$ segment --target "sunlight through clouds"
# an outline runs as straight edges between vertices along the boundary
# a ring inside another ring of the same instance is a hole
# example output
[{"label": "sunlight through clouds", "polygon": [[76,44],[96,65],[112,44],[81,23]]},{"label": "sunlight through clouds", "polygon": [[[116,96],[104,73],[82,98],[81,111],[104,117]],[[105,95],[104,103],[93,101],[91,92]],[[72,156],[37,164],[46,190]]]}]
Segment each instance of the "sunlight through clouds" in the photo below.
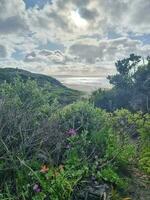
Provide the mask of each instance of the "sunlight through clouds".
[{"label": "sunlight through clouds", "polygon": [[[150,4],[150,0],[121,0],[110,1],[108,0],[54,0],[0,0],[0,67],[4,67],[9,64],[10,67],[20,67],[31,71],[53,75],[58,75],[62,74],[67,76],[74,73],[81,76],[92,77],[91,73],[92,69],[97,70],[97,77],[103,74],[103,77],[106,81],[106,73],[103,73],[108,69],[113,73],[115,72],[115,68],[114,64],[116,60],[127,56],[131,53],[135,53],[143,56],[147,56],[147,53],[150,52],[150,16],[149,12]],[[66,78],[67,85],[69,79]]]},{"label": "sunlight through clouds", "polygon": [[81,17],[78,11],[78,10],[74,11],[71,11],[71,16],[70,16],[73,22],[77,28],[82,29],[86,29],[88,25],[88,23],[85,19]]}]

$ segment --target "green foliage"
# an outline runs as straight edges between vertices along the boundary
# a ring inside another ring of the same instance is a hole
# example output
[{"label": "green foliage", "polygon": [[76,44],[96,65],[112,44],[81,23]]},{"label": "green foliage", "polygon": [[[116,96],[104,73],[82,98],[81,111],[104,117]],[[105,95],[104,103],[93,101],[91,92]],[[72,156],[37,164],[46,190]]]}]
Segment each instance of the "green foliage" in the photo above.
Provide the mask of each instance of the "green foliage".
[{"label": "green foliage", "polygon": [[133,54],[132,53],[129,57],[118,61],[116,63],[117,74],[108,77],[109,82],[113,85],[112,89],[102,91],[101,89],[93,93],[91,98],[90,100],[97,106],[107,110],[108,111],[114,111],[114,110],[123,108],[128,109],[132,111],[141,111],[145,113],[150,111],[150,82],[149,78],[150,74],[150,66],[149,57],[144,63],[143,61],[143,65],[140,65],[141,57]]},{"label": "green foliage", "polygon": [[[55,101],[51,103],[49,99],[50,94],[43,89],[37,86],[36,82],[29,80],[25,83],[17,78],[13,84],[7,84],[7,83],[0,85],[0,92],[1,100],[0,109],[1,115],[0,119],[1,127],[1,139],[3,146],[7,145],[7,151],[12,151],[16,153],[19,152],[26,155],[31,153],[32,150],[37,152],[37,146],[41,147],[40,141],[37,144],[35,132],[38,132],[43,121],[44,120],[48,119],[51,115],[59,106],[57,102]],[[41,139],[40,132],[38,135],[38,140],[43,139],[43,134]],[[0,152],[2,155],[5,151],[3,147]],[[34,142],[34,144],[31,143]]]},{"label": "green foliage", "polygon": [[19,77],[21,78],[22,82],[25,82],[29,80],[29,79],[35,82],[39,87],[44,89],[46,93],[47,92],[48,92],[51,100],[52,102],[55,98],[60,104],[65,105],[71,103],[79,99],[82,94],[81,92],[67,88],[54,78],[50,77],[45,75],[32,73],[24,70],[19,69],[7,68],[1,68],[0,71],[0,84],[5,82],[10,83],[14,83],[14,79],[15,80]]},{"label": "green foliage", "polygon": [[[149,161],[150,157],[149,151],[150,147],[150,115],[148,114],[143,114],[142,112],[138,112],[133,114],[130,112],[126,110],[119,110],[114,113],[113,123],[115,128],[121,133],[123,138],[128,137],[130,138],[131,143],[135,143],[136,145],[136,155],[137,159],[134,161],[139,163],[139,167],[145,171],[147,173],[149,173],[150,165],[148,161]],[[131,147],[131,152],[132,150],[132,145],[129,144],[129,150]]]},{"label": "green foliage", "polygon": [[149,114],[145,114],[138,122],[139,122],[139,126],[138,130],[140,135],[139,140],[140,138],[139,153],[139,165],[142,170],[148,174],[150,174],[150,116]]},{"label": "green foliage", "polygon": [[145,147],[140,154],[139,165],[140,167],[145,173],[150,174],[150,144],[147,148]]},{"label": "green foliage", "polygon": [[89,104],[90,103],[86,102],[79,101],[79,102],[71,104],[67,106],[55,113],[53,117],[54,121],[58,123],[58,128],[60,127],[61,130],[64,130],[64,132],[70,129],[71,128],[73,128],[81,132],[84,130],[89,130],[87,131],[93,130],[97,130],[101,128],[102,125],[103,127],[103,123],[105,123],[107,116],[106,112],[103,111],[99,109],[94,108],[94,106]]},{"label": "green foliage", "polygon": [[[36,81],[30,80],[22,81],[19,77],[11,83],[4,83],[0,85],[0,159],[0,199],[4,200],[8,199],[17,200],[23,199],[24,200],[68,200],[80,199],[80,194],[88,197],[86,189],[94,191],[94,187],[100,187],[107,184],[110,191],[114,188],[111,193],[112,199],[121,199],[120,191],[126,191],[130,182],[130,167],[135,166],[145,173],[150,174],[149,151],[150,137],[150,115],[141,112],[133,113],[124,109],[118,110],[113,113],[108,113],[85,101],[79,101],[64,107],[57,102],[59,101],[53,99],[47,88],[48,86],[42,87],[38,85]],[[105,191],[101,190],[99,195],[102,196]]]},{"label": "green foliage", "polygon": [[97,173],[97,177],[101,180],[101,179],[116,185],[120,187],[125,187],[125,181],[122,180],[112,167],[108,167],[104,169]]},{"label": "green foliage", "polygon": [[87,166],[89,172],[88,176],[94,176],[97,180],[101,182],[102,180],[107,181],[116,185],[119,187],[123,187],[127,183],[122,179],[124,171],[128,165],[134,157],[135,149],[133,145],[129,144],[129,140],[127,138],[122,142],[122,137],[118,134],[114,132],[113,127],[107,123],[105,123],[99,132],[83,132],[73,137],[69,138],[69,149],[67,152],[67,160],[71,161],[71,165],[76,166],[76,163],[82,163],[82,165]]},{"label": "green foliage", "polygon": [[[21,178],[22,174],[17,175],[20,170],[20,164],[17,158],[18,156],[26,160],[30,160],[35,157],[41,160],[43,159],[44,153],[45,144],[51,136],[50,133],[45,131],[47,126],[46,124],[48,120],[52,113],[56,111],[59,107],[57,101],[51,102],[49,98],[50,97],[50,93],[42,88],[38,87],[35,81],[27,80],[29,81],[24,82],[18,78],[11,84],[5,83],[0,85],[0,95],[1,99],[0,106],[0,128],[0,155],[1,159],[0,170],[0,182],[1,188],[5,188],[5,182],[8,188],[11,187],[17,188],[17,185],[23,185],[22,182],[18,184],[17,181],[15,183],[16,176]],[[50,146],[49,149],[47,147],[47,153],[51,148]]]},{"label": "green foliage", "polygon": [[133,54],[132,55],[131,53],[129,58],[126,58],[122,60],[120,60],[115,63],[117,71],[121,74],[119,75],[124,75],[129,74],[129,73],[132,69],[136,67],[136,66],[141,60],[141,56],[137,56]]}]

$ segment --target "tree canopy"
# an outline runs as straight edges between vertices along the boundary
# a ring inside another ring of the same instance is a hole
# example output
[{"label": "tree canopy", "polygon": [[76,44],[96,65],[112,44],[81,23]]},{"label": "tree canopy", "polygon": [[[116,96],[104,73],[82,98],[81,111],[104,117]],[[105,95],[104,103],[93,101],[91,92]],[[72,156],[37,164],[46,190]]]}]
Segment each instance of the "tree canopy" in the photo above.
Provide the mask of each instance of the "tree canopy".
[{"label": "tree canopy", "polygon": [[99,90],[93,93],[92,98],[91,98],[94,102],[96,106],[101,107],[107,110],[112,111],[121,108],[126,108],[135,111],[149,112],[150,110],[150,57],[149,57],[144,61],[141,56],[135,55],[136,54],[132,54],[127,58],[125,58],[121,60],[118,60],[115,64],[117,72],[117,74],[108,77],[109,82],[113,85],[112,89],[107,91]]}]

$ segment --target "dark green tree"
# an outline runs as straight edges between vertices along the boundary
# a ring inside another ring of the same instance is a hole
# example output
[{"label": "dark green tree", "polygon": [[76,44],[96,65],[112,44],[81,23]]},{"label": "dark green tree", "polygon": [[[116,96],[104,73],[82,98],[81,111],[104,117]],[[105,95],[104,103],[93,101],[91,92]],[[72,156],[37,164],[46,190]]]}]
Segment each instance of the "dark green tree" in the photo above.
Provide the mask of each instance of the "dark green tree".
[{"label": "dark green tree", "polygon": [[140,63],[143,57],[132,54],[129,57],[118,61],[115,64],[117,70],[117,74],[108,77],[109,82],[113,85],[112,89],[107,91],[102,91],[100,90],[93,93],[92,98],[91,98],[94,102],[96,106],[101,107],[109,111],[111,111],[122,108],[126,108],[130,110],[135,111],[139,110],[143,112],[150,112],[150,57],[148,56],[145,62],[143,59],[143,64]]},{"label": "dark green tree", "polygon": [[149,57],[148,57],[145,65],[139,67],[137,71],[135,72],[133,76],[134,82],[134,88],[132,98],[130,103],[131,103],[134,108],[134,110],[140,110],[144,112],[150,112],[150,61]]}]

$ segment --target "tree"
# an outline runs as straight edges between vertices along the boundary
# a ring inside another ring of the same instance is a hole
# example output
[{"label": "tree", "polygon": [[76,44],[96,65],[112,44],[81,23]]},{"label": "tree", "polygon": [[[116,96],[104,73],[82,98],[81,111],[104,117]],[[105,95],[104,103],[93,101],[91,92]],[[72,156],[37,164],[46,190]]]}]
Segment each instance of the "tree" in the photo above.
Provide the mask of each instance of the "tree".
[{"label": "tree", "polygon": [[148,56],[147,60],[147,64],[140,66],[133,76],[134,80],[134,87],[133,94],[132,98],[131,103],[135,108],[135,110],[140,110],[144,112],[150,112],[150,61]]},{"label": "tree", "polygon": [[122,60],[117,61],[115,64],[116,68],[118,73],[117,74],[112,76],[108,76],[108,78],[111,84],[113,84],[115,87],[120,88],[127,88],[132,86],[133,82],[132,76],[133,76],[137,69],[137,66],[138,64],[141,60],[141,56],[138,56],[134,54],[131,54],[129,58],[126,58]]},{"label": "tree", "polygon": [[[106,110],[111,111],[121,108],[125,108],[130,110],[135,111],[139,110],[143,112],[150,112],[150,58],[148,55],[146,62],[142,65],[140,64],[141,58],[141,56],[138,56],[132,53],[129,57],[118,61],[115,64],[117,70],[117,74],[108,77],[109,82],[113,85],[112,89],[108,91],[97,92],[93,93],[92,98],[96,105],[99,107],[105,108]],[[110,107],[110,103],[111,101],[111,105]]]}]

